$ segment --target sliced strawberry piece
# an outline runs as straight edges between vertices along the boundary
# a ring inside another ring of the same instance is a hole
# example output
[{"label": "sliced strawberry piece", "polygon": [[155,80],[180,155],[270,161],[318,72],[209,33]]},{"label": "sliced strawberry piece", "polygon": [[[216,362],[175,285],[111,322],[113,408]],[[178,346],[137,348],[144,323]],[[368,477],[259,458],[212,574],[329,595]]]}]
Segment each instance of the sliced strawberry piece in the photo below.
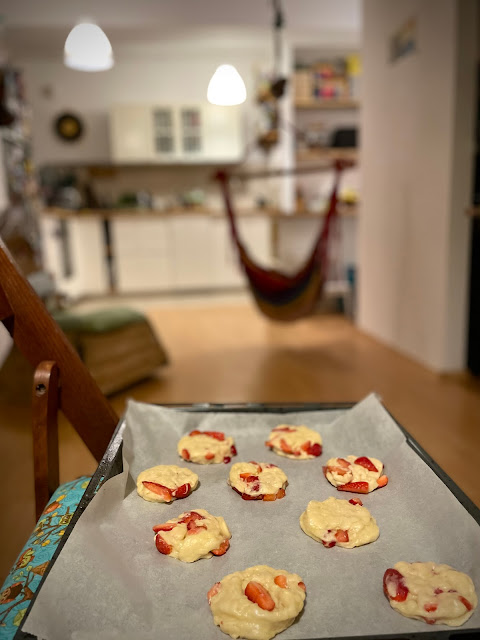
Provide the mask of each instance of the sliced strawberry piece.
[{"label": "sliced strawberry piece", "polygon": [[266,468],[278,468],[278,466],[274,464],[270,463],[265,465]]},{"label": "sliced strawberry piece", "polygon": [[210,552],[216,556],[219,556],[224,555],[229,548],[230,546],[229,540],[224,540],[221,544],[219,548],[213,550]]},{"label": "sliced strawberry piece", "polygon": [[277,491],[276,498],[277,499],[282,499],[286,494],[285,489],[281,488]]},{"label": "sliced strawberry piece", "polygon": [[287,588],[287,579],[285,575],[279,574],[281,575],[277,575],[274,579],[275,584],[280,587],[283,588]]},{"label": "sliced strawberry piece", "polygon": [[262,494],[261,494],[254,496],[244,493],[240,493],[241,496],[243,500],[249,501],[252,500],[262,500],[263,496]]},{"label": "sliced strawberry piece", "polygon": [[437,610],[438,606],[437,604],[433,603],[426,603],[424,606],[424,610],[429,613],[434,612]]},{"label": "sliced strawberry piece", "polygon": [[161,553],[165,555],[169,555],[173,549],[173,547],[165,541],[159,533],[155,536],[155,543],[157,550]]},{"label": "sliced strawberry piece", "polygon": [[334,541],[328,541],[321,540],[322,545],[327,548],[331,548],[335,546],[336,544],[336,542]]},{"label": "sliced strawberry piece", "polygon": [[185,523],[194,522],[197,520],[201,520],[205,519],[205,517],[198,513],[194,511],[190,511],[192,512],[184,512],[183,517],[179,520],[179,524],[181,523]]},{"label": "sliced strawberry piece", "polygon": [[338,529],[335,534],[335,539],[339,542],[345,543],[349,542],[349,537],[348,532],[349,531],[345,530]]},{"label": "sliced strawberry piece", "polygon": [[288,444],[283,438],[281,439],[280,440],[280,447],[283,452],[292,454],[292,448]]},{"label": "sliced strawberry piece", "polygon": [[193,436],[202,435],[202,432],[198,430],[194,430],[189,433],[189,436]]},{"label": "sliced strawberry piece", "polygon": [[322,466],[322,470],[325,477],[326,477],[327,472],[328,468],[327,466]]},{"label": "sliced strawberry piece", "polygon": [[472,604],[464,597],[460,595],[458,598],[466,608],[468,610],[466,611],[471,611],[473,608]]},{"label": "sliced strawberry piece", "polygon": [[299,587],[305,591],[306,591],[306,586],[303,581],[300,581],[298,584]]},{"label": "sliced strawberry piece", "polygon": [[257,474],[263,473],[262,472],[262,468],[260,464],[254,461],[251,461],[248,463],[256,466],[256,470]]},{"label": "sliced strawberry piece", "polygon": [[245,473],[240,474],[240,477],[246,481],[248,483],[257,482],[259,479],[259,477],[251,474],[247,472]]},{"label": "sliced strawberry piece", "polygon": [[143,481],[142,484],[150,491],[158,495],[160,495],[165,502],[169,502],[172,501],[172,493],[170,489],[160,484],[153,482],[147,481]]},{"label": "sliced strawberry piece", "polygon": [[265,441],[265,445],[271,449],[274,447],[274,444],[269,441]]},{"label": "sliced strawberry piece", "polygon": [[209,460],[214,459],[215,455],[213,453],[209,452],[206,454],[205,455],[205,459]]},{"label": "sliced strawberry piece", "polygon": [[221,432],[213,431],[205,431],[203,434],[220,441],[224,441],[225,439],[225,434]]},{"label": "sliced strawberry piece", "polygon": [[439,594],[444,593],[444,590],[440,588],[436,588],[434,591],[434,594],[438,595]]},{"label": "sliced strawberry piece", "polygon": [[190,455],[188,450],[186,449],[182,449],[181,454],[182,458],[186,460],[188,460],[190,459]]},{"label": "sliced strawberry piece", "polygon": [[365,494],[369,493],[369,489],[368,482],[351,482],[343,485],[340,485],[336,488],[341,491],[347,491]]},{"label": "sliced strawberry piece", "polygon": [[221,587],[221,583],[217,581],[208,592],[207,595],[207,599],[209,604],[211,604],[211,601],[214,596],[217,595]]},{"label": "sliced strawberry piece", "polygon": [[359,465],[370,471],[374,472],[378,472],[378,470],[372,462],[368,457],[363,456],[358,458],[354,461],[354,463]]},{"label": "sliced strawberry piece", "polygon": [[223,461],[226,465],[227,464],[231,461],[231,457],[227,456],[226,455],[223,459]]},{"label": "sliced strawberry piece", "polygon": [[230,449],[230,450],[232,456],[236,456],[237,454],[237,450],[235,446],[236,445],[232,445]]},{"label": "sliced strawberry piece", "polygon": [[189,483],[185,483],[172,492],[174,497],[177,498],[183,498],[187,496],[188,496],[191,491],[191,486]]},{"label": "sliced strawberry piece", "polygon": [[356,505],[363,506],[363,505],[362,501],[358,498],[353,498],[348,501],[348,502],[353,505]]},{"label": "sliced strawberry piece", "polygon": [[176,523],[163,523],[165,524],[154,525],[153,530],[156,534],[160,531],[171,531],[176,525]]},{"label": "sliced strawberry piece", "polygon": [[295,432],[296,430],[296,429],[291,427],[285,426],[287,427],[282,427],[278,426],[280,427],[276,427],[272,430],[275,432]]},{"label": "sliced strawberry piece", "polygon": [[272,611],[275,607],[275,603],[268,591],[259,583],[255,581],[250,581],[247,585],[245,589],[245,594],[248,599],[252,602],[258,605],[262,610]]},{"label": "sliced strawberry piece", "polygon": [[274,501],[277,499],[277,495],[275,494],[264,494],[263,497],[263,501]]},{"label": "sliced strawberry piece", "polygon": [[307,453],[311,446],[311,442],[309,441],[303,443],[300,448]]},{"label": "sliced strawberry piece", "polygon": [[422,617],[424,621],[428,624],[432,625],[435,624],[436,620],[437,619],[432,618]]},{"label": "sliced strawberry piece", "polygon": [[319,443],[315,443],[311,445],[307,451],[308,454],[317,457],[321,455],[322,451],[322,447]]},{"label": "sliced strawberry piece", "polygon": [[347,474],[348,472],[348,470],[342,467],[330,466],[328,466],[327,469],[330,473],[334,473],[338,475],[343,476]]},{"label": "sliced strawberry piece", "polygon": [[379,478],[378,477],[377,483],[379,487],[383,487],[387,485],[388,483],[388,477],[385,475],[384,475]]},{"label": "sliced strawberry piece", "polygon": [[337,465],[346,469],[348,469],[350,466],[350,462],[342,458],[337,458]]},{"label": "sliced strawberry piece", "polygon": [[258,482],[254,484],[253,484],[251,488],[252,491],[255,492],[259,492],[260,490],[260,483]]},{"label": "sliced strawberry piece", "polygon": [[207,527],[203,525],[197,525],[196,522],[190,521],[192,522],[188,522],[187,527],[187,535],[192,535],[200,533],[203,531],[207,530]]},{"label": "sliced strawberry piece", "polygon": [[405,584],[403,575],[397,570],[393,568],[386,569],[383,579],[383,587],[385,595],[390,599],[399,602],[405,601],[409,592],[408,588]]}]

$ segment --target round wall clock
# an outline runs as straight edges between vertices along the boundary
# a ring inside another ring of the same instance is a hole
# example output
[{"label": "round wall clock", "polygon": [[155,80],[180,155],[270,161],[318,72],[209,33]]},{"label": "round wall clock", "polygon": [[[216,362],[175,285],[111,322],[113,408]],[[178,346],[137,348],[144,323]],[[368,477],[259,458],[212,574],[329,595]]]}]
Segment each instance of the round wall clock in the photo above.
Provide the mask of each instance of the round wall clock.
[{"label": "round wall clock", "polygon": [[83,126],[82,122],[78,116],[72,113],[63,113],[56,118],[54,125],[55,132],[62,140],[70,142],[78,140],[81,136],[83,132]]}]

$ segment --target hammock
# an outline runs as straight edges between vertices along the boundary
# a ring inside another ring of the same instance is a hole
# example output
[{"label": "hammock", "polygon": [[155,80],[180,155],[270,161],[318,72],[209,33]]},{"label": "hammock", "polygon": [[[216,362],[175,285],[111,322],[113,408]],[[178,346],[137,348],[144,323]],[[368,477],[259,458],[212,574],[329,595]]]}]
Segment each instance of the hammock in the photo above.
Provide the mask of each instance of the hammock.
[{"label": "hammock", "polygon": [[273,269],[266,269],[256,264],[250,256],[239,235],[231,197],[228,174],[220,170],[216,176],[222,190],[232,238],[237,250],[241,267],[246,276],[257,306],[267,317],[279,321],[293,321],[311,314],[320,298],[325,281],[328,263],[328,242],[332,222],[337,214],[337,197],[340,174],[344,167],[349,165],[344,162],[336,162],[334,166],[336,172],[334,184],[325,217],[310,255],[303,266],[292,276]]}]

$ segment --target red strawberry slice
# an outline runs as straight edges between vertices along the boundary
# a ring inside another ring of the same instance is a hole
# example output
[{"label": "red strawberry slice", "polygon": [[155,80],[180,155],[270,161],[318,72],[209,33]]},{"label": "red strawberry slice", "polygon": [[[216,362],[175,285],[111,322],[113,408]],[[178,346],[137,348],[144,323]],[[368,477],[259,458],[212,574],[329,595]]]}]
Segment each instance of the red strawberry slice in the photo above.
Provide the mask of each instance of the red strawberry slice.
[{"label": "red strawberry slice", "polygon": [[163,523],[165,524],[154,525],[153,530],[156,534],[160,531],[171,531],[176,525],[176,523]]},{"label": "red strawberry slice", "polygon": [[304,590],[302,591],[306,591],[306,586],[303,581],[300,581],[298,584],[298,586],[302,589]]},{"label": "red strawberry slice", "polygon": [[328,468],[327,466],[322,466],[322,470],[325,477],[326,477],[327,472]]},{"label": "red strawberry slice", "polygon": [[437,619],[431,618],[422,617],[424,621],[428,624],[432,625],[435,624],[436,620]]},{"label": "red strawberry slice", "polygon": [[207,599],[209,604],[211,604],[211,601],[214,596],[217,595],[221,587],[221,583],[217,581],[208,592],[207,595]]},{"label": "red strawberry slice", "polygon": [[262,468],[258,463],[254,461],[251,461],[248,463],[256,466],[256,470],[257,474],[260,474],[262,472]]},{"label": "red strawberry slice", "polygon": [[232,456],[236,456],[237,454],[237,450],[235,446],[236,445],[232,445],[230,449],[230,450]]},{"label": "red strawberry slice", "polygon": [[427,603],[425,604],[424,605],[424,610],[429,613],[437,611],[438,605],[434,603]]},{"label": "red strawberry slice", "polygon": [[227,464],[231,461],[231,457],[227,456],[226,455],[223,459],[223,461],[226,465]]},{"label": "red strawberry slice", "polygon": [[275,584],[280,587],[283,588],[287,588],[287,579],[285,575],[279,574],[281,575],[277,575],[274,579]]},{"label": "red strawberry slice", "polygon": [[348,501],[348,502],[353,505],[356,505],[363,506],[363,505],[362,501],[358,498],[353,498]]},{"label": "red strawberry slice", "polygon": [[208,460],[214,459],[215,455],[213,453],[209,452],[206,455],[205,453],[205,458]]},{"label": "red strawberry slice", "polygon": [[229,548],[230,546],[229,540],[224,540],[221,544],[219,548],[213,550],[210,552],[216,556],[219,556],[224,555]]},{"label": "red strawberry slice", "polygon": [[334,541],[328,541],[321,540],[322,545],[327,548],[331,548],[335,546],[336,544],[336,542]]},{"label": "red strawberry slice", "polygon": [[377,483],[378,487],[383,487],[387,485],[388,483],[388,476],[384,475],[382,475],[379,479],[378,477]]},{"label": "red strawberry slice", "polygon": [[288,444],[283,438],[281,439],[280,440],[280,447],[283,452],[288,453],[292,453],[292,448]]},{"label": "red strawberry slice", "polygon": [[194,430],[189,433],[189,436],[193,436],[202,435],[202,432],[198,430]]},{"label": "red strawberry slice", "polygon": [[182,458],[186,460],[188,460],[190,459],[190,455],[188,450],[186,449],[182,449],[181,454]]},{"label": "red strawberry slice", "polygon": [[221,432],[215,431],[205,431],[203,434],[220,441],[224,441],[225,439],[225,434]]},{"label": "red strawberry slice", "polygon": [[378,470],[372,462],[368,457],[363,456],[358,458],[354,461],[354,463],[359,465],[370,471],[374,472],[378,472]]},{"label": "red strawberry slice", "polygon": [[172,551],[173,547],[166,542],[158,532],[155,538],[155,543],[157,550],[161,553],[165,555],[169,555]]},{"label": "red strawberry slice", "polygon": [[275,446],[274,445],[273,443],[269,441],[265,441],[265,445],[271,449]]},{"label": "red strawberry slice", "polygon": [[322,451],[322,446],[318,443],[313,443],[315,444],[311,445],[307,451],[308,454],[317,457],[321,455]]},{"label": "red strawberry slice", "polygon": [[383,589],[386,596],[390,599],[399,602],[405,602],[409,592],[408,588],[405,584],[403,575],[397,570],[393,568],[386,569],[383,579]]},{"label": "red strawberry slice", "polygon": [[434,591],[434,594],[438,595],[439,594],[444,593],[444,590],[440,588],[436,588]]},{"label": "red strawberry slice", "polygon": [[240,474],[240,478],[244,479],[247,483],[255,482],[259,480],[259,477],[254,475],[252,475],[248,472],[246,472]]},{"label": "red strawberry slice", "polygon": [[272,430],[275,432],[295,432],[296,430],[295,428],[289,427],[276,427]]},{"label": "red strawberry slice", "polygon": [[173,491],[173,496],[176,498],[183,498],[189,495],[189,494],[191,490],[191,486],[189,483],[185,483],[177,488],[177,489]]},{"label": "red strawberry slice", "polygon": [[460,595],[458,598],[466,608],[468,610],[466,611],[471,611],[473,607],[471,603],[464,597]]},{"label": "red strawberry slice", "polygon": [[207,527],[203,525],[197,525],[197,523],[196,522],[192,520],[187,523],[187,535],[192,535],[197,534],[204,530],[207,530]]},{"label": "red strawberry slice", "polygon": [[245,589],[245,594],[248,599],[252,602],[258,605],[262,610],[272,611],[275,607],[275,603],[268,591],[259,583],[255,581],[250,581],[247,585]]},{"label": "red strawberry slice", "polygon": [[340,485],[336,488],[341,491],[347,491],[365,494],[369,493],[369,486],[367,482],[351,482],[343,485]]},{"label": "red strawberry slice", "polygon": [[277,499],[282,499],[286,494],[285,489],[281,488],[277,491],[276,498]]},{"label": "red strawberry slice", "polygon": [[346,469],[348,469],[350,466],[350,462],[342,458],[337,458],[337,465]]},{"label": "red strawberry slice", "polygon": [[147,481],[143,481],[142,484],[150,491],[158,495],[160,495],[165,502],[169,502],[172,501],[172,493],[170,489],[160,484],[153,482]]},{"label": "red strawberry slice", "polygon": [[183,517],[179,520],[179,524],[181,523],[185,523],[194,522],[197,520],[201,520],[205,519],[205,517],[198,513],[194,511],[190,511],[192,512],[184,512]]},{"label": "red strawberry slice", "polygon": [[335,534],[335,539],[339,542],[345,543],[349,542],[349,537],[348,532],[349,531],[345,530],[338,529]]}]

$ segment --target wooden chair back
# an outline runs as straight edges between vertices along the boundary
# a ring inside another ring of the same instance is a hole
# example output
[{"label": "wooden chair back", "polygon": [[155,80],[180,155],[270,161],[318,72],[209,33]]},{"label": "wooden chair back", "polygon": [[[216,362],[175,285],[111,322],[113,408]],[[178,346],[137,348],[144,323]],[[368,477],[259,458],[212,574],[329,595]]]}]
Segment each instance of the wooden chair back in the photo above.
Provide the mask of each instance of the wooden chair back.
[{"label": "wooden chair back", "polygon": [[118,421],[117,415],[95,382],[75,350],[49,313],[44,304],[20,272],[4,243],[0,237],[0,318],[12,337],[18,349],[34,368],[33,403],[33,424],[36,508],[40,513],[59,483],[58,460],[57,410],[61,409],[95,458],[100,461],[108,445]]}]

